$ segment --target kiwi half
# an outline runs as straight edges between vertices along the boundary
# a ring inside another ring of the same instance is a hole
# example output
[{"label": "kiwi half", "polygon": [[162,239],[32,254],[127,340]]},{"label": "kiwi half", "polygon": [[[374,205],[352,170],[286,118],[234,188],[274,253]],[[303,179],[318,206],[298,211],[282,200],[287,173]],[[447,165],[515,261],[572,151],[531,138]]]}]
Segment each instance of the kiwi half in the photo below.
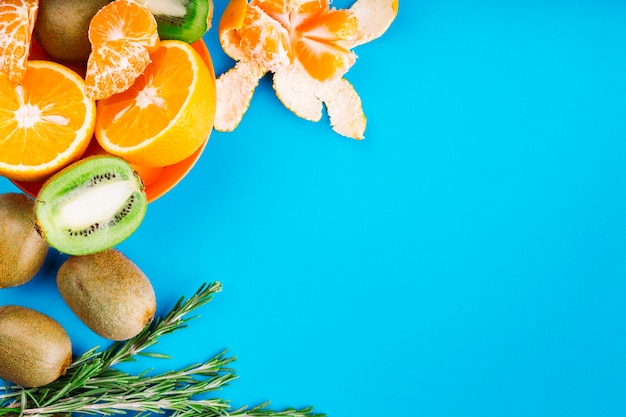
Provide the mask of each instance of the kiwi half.
[{"label": "kiwi half", "polygon": [[35,209],[36,228],[51,246],[63,253],[74,255],[83,255],[95,253],[108,249],[123,241],[135,231],[144,218],[147,206],[147,201],[140,178],[127,162],[118,157],[97,155],[83,159],[63,169],[44,183],[36,198]]},{"label": "kiwi half", "polygon": [[159,35],[161,39],[168,39],[179,40],[192,43],[198,40],[207,32],[210,27],[210,21],[212,17],[213,5],[212,0],[140,0],[138,1],[148,7],[156,19]]}]

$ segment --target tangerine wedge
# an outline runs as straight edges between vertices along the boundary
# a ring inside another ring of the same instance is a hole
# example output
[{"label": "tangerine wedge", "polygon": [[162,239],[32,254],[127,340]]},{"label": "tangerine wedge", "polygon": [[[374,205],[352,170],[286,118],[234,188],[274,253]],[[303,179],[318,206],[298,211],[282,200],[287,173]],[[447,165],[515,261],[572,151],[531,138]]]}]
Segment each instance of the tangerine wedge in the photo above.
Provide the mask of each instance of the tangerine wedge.
[{"label": "tangerine wedge", "polygon": [[149,53],[157,50],[160,42],[155,18],[146,6],[131,0],[114,0],[99,10],[90,22],[88,35],[92,48],[88,60],[85,79],[88,97],[97,100],[108,98],[129,88],[150,62]]}]

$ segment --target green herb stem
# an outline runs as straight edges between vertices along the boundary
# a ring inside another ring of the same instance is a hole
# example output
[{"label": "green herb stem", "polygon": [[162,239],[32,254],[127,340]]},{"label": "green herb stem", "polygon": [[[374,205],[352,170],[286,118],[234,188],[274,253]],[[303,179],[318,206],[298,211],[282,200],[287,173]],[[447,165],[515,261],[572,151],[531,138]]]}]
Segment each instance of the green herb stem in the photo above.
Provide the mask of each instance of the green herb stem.
[{"label": "green herb stem", "polygon": [[46,386],[34,388],[25,388],[5,382],[4,387],[0,387],[0,417],[45,417],[59,415],[104,415],[131,414],[137,416],[168,412],[171,417],[217,417],[222,416],[245,417],[321,417],[323,414],[314,414],[311,407],[299,409],[290,408],[280,411],[268,409],[269,402],[251,408],[245,407],[232,410],[228,401],[217,398],[209,398],[210,394],[223,388],[237,378],[234,370],[228,366],[236,359],[226,355],[226,351],[219,353],[206,361],[188,366],[183,369],[156,374],[146,371],[136,376],[113,367],[121,363],[135,360],[137,355],[158,358],[170,358],[166,355],[144,351],[157,343],[160,337],[185,327],[195,316],[188,316],[191,312],[210,301],[222,288],[220,283],[202,285],[192,297],[179,299],[170,312],[161,319],[157,319],[136,336],[126,341],[116,342],[103,351],[96,346],[74,360],[63,377]]}]

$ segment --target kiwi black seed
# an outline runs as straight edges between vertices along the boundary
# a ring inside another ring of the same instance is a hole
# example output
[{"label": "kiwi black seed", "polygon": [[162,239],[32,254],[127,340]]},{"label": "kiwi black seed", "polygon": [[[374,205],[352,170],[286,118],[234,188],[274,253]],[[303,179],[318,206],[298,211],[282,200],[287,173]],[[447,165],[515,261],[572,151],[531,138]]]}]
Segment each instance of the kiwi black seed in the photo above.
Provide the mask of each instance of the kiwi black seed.
[{"label": "kiwi black seed", "polygon": [[36,228],[49,245],[61,252],[71,255],[83,255],[101,252],[114,246],[126,239],[136,230],[144,218],[147,206],[146,196],[139,176],[127,162],[120,158],[113,156],[98,155],[85,158],[68,166],[54,175],[45,182],[36,198],[35,207]]},{"label": "kiwi black seed", "polygon": [[88,37],[88,30],[91,19],[99,9],[107,4],[112,0],[41,0],[34,29],[35,38],[52,59],[61,62],[87,62],[91,47]]},{"label": "kiwi black seed", "polygon": [[213,4],[212,0],[139,0],[139,2],[147,6],[155,17],[160,38],[164,40],[169,39],[179,40],[192,43],[200,39],[210,28],[213,11]]},{"label": "kiwi black seed", "polygon": [[153,320],[156,307],[155,293],[149,279],[134,263],[118,250],[112,249],[91,255],[69,257],[60,267],[57,274],[57,286],[65,302],[81,321],[97,334],[109,340],[126,340],[136,335]]},{"label": "kiwi black seed", "polygon": [[32,198],[20,193],[6,193],[0,195],[0,288],[6,288],[21,285],[31,280],[39,271],[43,265],[48,252],[49,245],[37,232],[34,226],[34,218],[33,214],[34,202]]},{"label": "kiwi black seed", "polygon": [[72,352],[71,341],[67,333],[60,323],[48,316],[35,310],[25,307],[13,305],[0,307],[0,377],[7,380],[25,387],[38,387],[53,382],[65,373],[72,360]]}]

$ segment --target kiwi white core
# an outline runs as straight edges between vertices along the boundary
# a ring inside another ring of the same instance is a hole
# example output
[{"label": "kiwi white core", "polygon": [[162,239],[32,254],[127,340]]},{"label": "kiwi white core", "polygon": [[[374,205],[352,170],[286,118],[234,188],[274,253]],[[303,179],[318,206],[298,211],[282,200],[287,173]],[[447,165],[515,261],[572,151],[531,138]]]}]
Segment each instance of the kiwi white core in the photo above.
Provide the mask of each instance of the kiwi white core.
[{"label": "kiwi white core", "polygon": [[58,208],[61,223],[72,229],[82,229],[99,222],[103,219],[112,218],[124,203],[133,193],[137,191],[136,182],[126,181],[117,181],[98,186],[88,190],[77,193],[62,203]]}]

